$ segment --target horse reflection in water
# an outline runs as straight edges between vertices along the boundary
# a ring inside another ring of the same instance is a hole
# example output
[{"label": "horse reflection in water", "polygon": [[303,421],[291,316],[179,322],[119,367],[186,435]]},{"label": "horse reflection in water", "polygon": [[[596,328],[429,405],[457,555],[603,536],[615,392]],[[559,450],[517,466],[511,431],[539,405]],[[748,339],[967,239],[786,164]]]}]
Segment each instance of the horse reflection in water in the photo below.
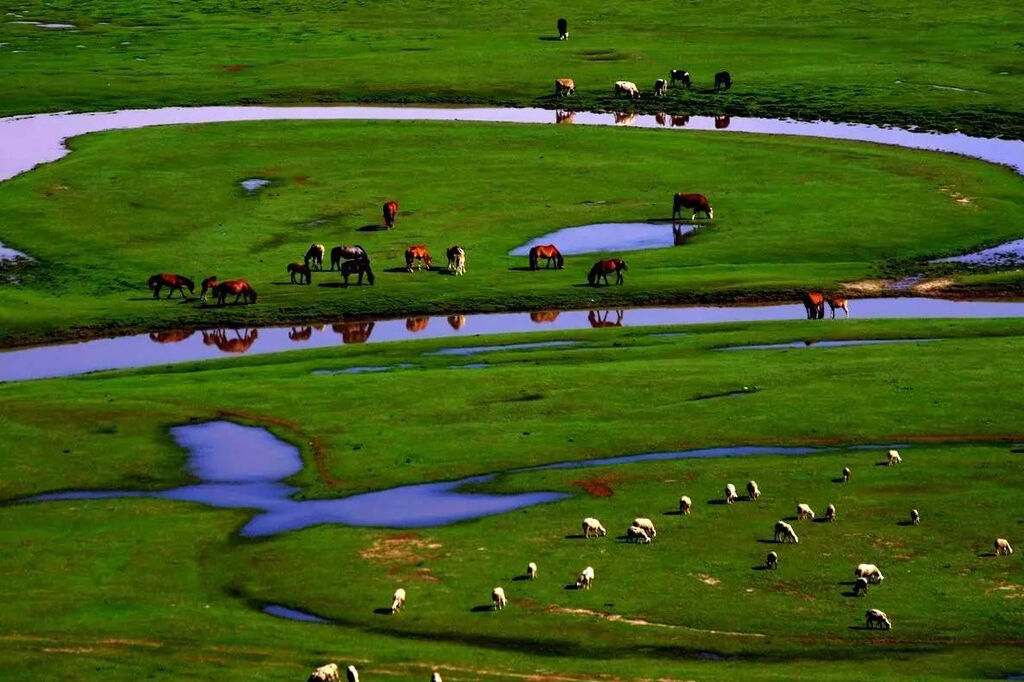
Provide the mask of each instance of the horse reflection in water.
[{"label": "horse reflection in water", "polygon": [[637,114],[630,112],[616,112],[614,115],[614,125],[627,126],[633,125],[637,119]]},{"label": "horse reflection in water", "polygon": [[727,115],[723,115],[719,116],[715,116],[714,120],[715,128],[718,129],[725,129],[729,127],[731,121],[731,117]]},{"label": "horse reflection in water", "polygon": [[203,341],[204,345],[215,345],[221,352],[232,353],[246,353],[258,337],[258,328],[240,330],[236,329],[232,330],[221,329],[202,332]]},{"label": "horse reflection in water", "polygon": [[184,340],[192,336],[196,330],[169,330],[171,331],[155,332],[149,333],[149,337],[153,342],[160,343],[176,343]]},{"label": "horse reflection in water", "polygon": [[406,319],[405,325],[407,331],[414,333],[422,331],[427,327],[429,321],[429,317],[422,316],[424,317],[411,317]]},{"label": "horse reflection in water", "polygon": [[349,344],[364,343],[369,339],[374,327],[374,322],[370,321],[364,321],[360,322],[350,322],[336,323],[332,324],[332,330],[337,333],[341,334],[343,344]]},{"label": "horse reflection in water", "polygon": [[619,310],[615,311],[615,320],[610,319],[612,311],[606,311],[590,310],[588,316],[588,320],[592,328],[615,327],[621,327],[623,322],[624,310]]},{"label": "horse reflection in water", "polygon": [[451,315],[447,317],[448,324],[456,331],[461,330],[465,326],[466,322],[466,315],[457,314],[459,315]]},{"label": "horse reflection in water", "polygon": [[549,310],[547,311],[535,311],[530,313],[530,317],[531,321],[538,324],[555,322],[561,312],[557,310]]},{"label": "horse reflection in water", "polygon": [[689,116],[681,116],[673,115],[671,118],[671,127],[682,127],[686,126],[689,122]]},{"label": "horse reflection in water", "polygon": [[313,326],[307,326],[299,328],[292,327],[288,333],[289,340],[295,342],[303,342],[308,340],[312,337],[313,330]]},{"label": "horse reflection in water", "polygon": [[561,124],[570,124],[574,123],[575,116],[575,112],[571,111],[556,110],[555,113],[556,119],[556,123]]}]

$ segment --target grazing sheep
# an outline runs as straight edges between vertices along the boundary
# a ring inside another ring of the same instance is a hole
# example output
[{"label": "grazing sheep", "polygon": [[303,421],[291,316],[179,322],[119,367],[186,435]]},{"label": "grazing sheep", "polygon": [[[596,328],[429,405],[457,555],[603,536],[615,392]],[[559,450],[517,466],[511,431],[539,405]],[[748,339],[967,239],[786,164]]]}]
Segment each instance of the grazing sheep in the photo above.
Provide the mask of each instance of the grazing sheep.
[{"label": "grazing sheep", "polygon": [[432,674],[431,678],[431,682],[443,682],[441,675],[436,671],[435,670]]},{"label": "grazing sheep", "polygon": [[584,589],[589,590],[591,587],[595,576],[593,567],[587,566],[580,574],[576,582],[576,590]]},{"label": "grazing sheep", "polygon": [[354,665],[349,665],[346,670],[346,675],[348,682],[359,682],[359,675],[357,670]]},{"label": "grazing sheep", "polygon": [[749,499],[754,500],[758,499],[760,497],[761,493],[757,484],[755,480],[749,480],[746,487],[747,489]]},{"label": "grazing sheep", "polygon": [[651,543],[651,538],[647,533],[644,528],[634,525],[627,530],[627,539],[632,542],[636,542],[642,544],[647,544]]},{"label": "grazing sheep", "polygon": [[876,625],[883,630],[891,630],[891,621],[885,613],[877,609],[869,609],[865,615],[867,628],[874,628]]},{"label": "grazing sheep", "polygon": [[815,514],[813,510],[807,504],[803,503],[799,503],[797,506],[796,515],[799,520],[811,519],[815,519]]},{"label": "grazing sheep", "polygon": [[498,610],[503,609],[507,604],[505,593],[502,587],[495,587],[492,591],[492,597],[493,609]]},{"label": "grazing sheep", "polygon": [[848,467],[844,467],[842,473],[842,477],[843,483],[848,483],[850,479],[851,475],[851,471]]},{"label": "grazing sheep", "polygon": [[642,517],[639,517],[633,520],[633,526],[643,529],[651,539],[655,538],[657,535],[654,525],[651,519]]},{"label": "grazing sheep", "polygon": [[526,576],[527,574],[528,579],[533,580],[537,579],[537,564],[534,562],[530,562],[527,567]]},{"label": "grazing sheep", "polygon": [[868,564],[862,563],[855,568],[854,575],[859,578],[864,578],[870,582],[876,584],[880,584],[884,579],[884,577],[878,568],[878,567],[873,564]]},{"label": "grazing sheep", "polygon": [[406,592],[403,588],[399,588],[394,592],[393,601],[391,608],[391,613],[394,614],[405,606]]},{"label": "grazing sheep", "polygon": [[738,498],[735,486],[731,482],[725,486],[724,495],[726,504],[731,504]]},{"label": "grazing sheep", "polygon": [[603,537],[607,535],[607,532],[600,522],[596,518],[588,517],[582,520],[582,531],[585,538],[589,538],[592,535]]},{"label": "grazing sheep", "polygon": [[854,596],[866,595],[868,591],[868,587],[869,583],[867,579],[863,577],[858,577],[854,585],[853,590]]},{"label": "grazing sheep", "polygon": [[998,555],[1011,555],[1014,551],[1007,540],[1002,538],[997,538],[994,543],[995,553]]},{"label": "grazing sheep", "polygon": [[306,682],[339,682],[340,678],[338,665],[334,663],[329,663],[315,669],[308,678]]},{"label": "grazing sheep", "polygon": [[692,507],[692,502],[689,497],[684,495],[680,497],[679,504],[679,513],[682,515],[689,515],[691,511]]},{"label": "grazing sheep", "polygon": [[920,525],[920,515],[917,509],[912,509],[910,513],[910,523],[913,525]]},{"label": "grazing sheep", "polygon": [[837,517],[836,509],[834,504],[829,504],[826,510],[825,520],[829,522],[835,521]]},{"label": "grazing sheep", "polygon": [[775,525],[775,531],[774,538],[776,542],[784,542],[789,541],[797,544],[799,541],[797,534],[791,525],[783,521],[778,521]]},{"label": "grazing sheep", "polygon": [[888,451],[888,455],[887,466],[894,466],[902,462],[901,456],[898,451],[893,449]]},{"label": "grazing sheep", "polygon": [[667,90],[667,84],[665,79],[658,78],[654,83],[654,94],[656,97],[665,95]]},{"label": "grazing sheep", "polygon": [[765,564],[766,569],[774,570],[778,568],[778,556],[776,552],[772,551],[767,554]]}]

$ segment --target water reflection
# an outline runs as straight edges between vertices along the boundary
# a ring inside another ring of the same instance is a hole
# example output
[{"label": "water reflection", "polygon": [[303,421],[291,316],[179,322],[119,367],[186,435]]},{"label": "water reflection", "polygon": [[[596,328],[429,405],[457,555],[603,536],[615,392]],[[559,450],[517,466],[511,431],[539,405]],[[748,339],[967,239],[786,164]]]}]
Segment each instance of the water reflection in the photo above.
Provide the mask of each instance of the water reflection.
[{"label": "water reflection", "polygon": [[611,319],[612,311],[607,311],[590,310],[588,314],[588,319],[589,323],[592,328],[615,327],[621,327],[623,323],[624,310],[620,310],[614,311],[615,319]]},{"label": "water reflection", "polygon": [[689,123],[690,117],[687,115],[673,115],[671,118],[671,123],[672,127],[685,127]]},{"label": "water reflection", "polygon": [[655,119],[656,123],[660,126],[666,126],[668,121],[668,117],[665,112],[660,112],[655,114]]},{"label": "water reflection", "polygon": [[570,124],[574,123],[576,113],[572,111],[555,110],[555,119],[556,123],[561,124]]},{"label": "water reflection", "polygon": [[374,321],[360,321],[358,322],[345,322],[332,324],[332,330],[337,333],[341,334],[343,344],[355,344],[367,342],[371,335],[374,328]]},{"label": "water reflection", "polygon": [[311,338],[313,331],[312,325],[300,328],[294,327],[289,330],[288,335],[289,340],[295,342],[302,342],[307,341]]},{"label": "water reflection", "polygon": [[457,331],[462,329],[466,323],[466,316],[462,314],[456,315],[451,315],[447,317],[448,324],[452,327],[451,328]]},{"label": "water reflection", "polygon": [[172,331],[152,332],[148,335],[153,342],[160,343],[175,343],[183,341],[195,334],[195,330],[170,330]]},{"label": "water reflection", "polygon": [[716,129],[725,129],[729,127],[731,121],[731,117],[727,115],[723,115],[719,116],[714,116],[714,124]]},{"label": "water reflection", "polygon": [[259,332],[257,328],[239,330],[235,329],[231,330],[222,329],[203,331],[202,335],[204,345],[213,345],[221,351],[227,353],[244,353],[249,350],[258,338]]},{"label": "water reflection", "polygon": [[549,310],[545,311],[534,311],[529,314],[532,322],[540,324],[547,323],[552,323],[556,321],[560,313],[558,310]]},{"label": "water reflection", "polygon": [[614,115],[614,121],[615,125],[626,126],[634,125],[637,120],[637,114],[632,112],[616,112]]},{"label": "water reflection", "polygon": [[416,317],[410,317],[406,319],[405,324],[406,330],[410,332],[415,333],[425,330],[429,322],[429,317],[423,316],[418,316]]}]

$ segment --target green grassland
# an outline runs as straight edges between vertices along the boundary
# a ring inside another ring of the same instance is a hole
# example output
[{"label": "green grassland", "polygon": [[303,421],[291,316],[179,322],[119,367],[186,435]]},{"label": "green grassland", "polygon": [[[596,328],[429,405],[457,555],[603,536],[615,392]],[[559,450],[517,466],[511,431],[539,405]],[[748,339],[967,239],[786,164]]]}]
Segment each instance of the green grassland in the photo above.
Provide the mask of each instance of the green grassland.
[{"label": "green grassland", "polygon": [[[585,109],[622,107],[611,95],[614,80],[633,80],[649,93],[652,82],[675,68],[689,69],[696,82],[692,92],[674,92],[665,102],[642,101],[639,106],[649,110],[810,117],[920,125],[1018,137],[1024,134],[1024,115],[1019,95],[1024,87],[1023,24],[1016,4],[1007,0],[984,3],[923,0],[900,5],[874,0],[853,5],[817,0],[754,4],[729,0],[629,4],[530,2],[361,2],[297,0],[251,3],[216,0],[103,0],[92,2],[28,0],[7,5],[6,21],[0,25],[0,114],[224,103],[371,102],[507,104],[553,106],[552,80],[572,76],[580,87],[574,105]],[[719,96],[712,92],[714,72],[730,70],[736,83],[731,93]],[[9,21],[74,22],[78,31],[48,30]],[[554,41],[556,17],[569,18],[571,41]]]},{"label": "green grassland", "polygon": [[[6,605],[0,646],[25,680],[71,674],[80,679],[292,679],[323,660],[356,661],[367,678],[425,679],[436,665],[454,679],[512,679],[517,675],[577,678],[819,679],[1000,677],[1024,670],[1021,560],[986,556],[996,535],[1020,545],[1022,382],[1017,367],[1024,329],[1019,321],[854,321],[825,328],[802,322],[684,328],[685,336],[659,337],[644,329],[577,331],[528,337],[578,340],[579,346],[480,354],[485,370],[451,370],[464,358],[422,355],[445,344],[440,340],[302,352],[0,386],[0,428],[17,446],[0,461],[0,597]],[[906,443],[903,466],[882,467],[883,448],[802,455],[693,460],[504,475],[482,486],[492,492],[550,490],[571,493],[564,501],[452,526],[411,531],[325,526],[258,541],[235,536],[247,513],[146,499],[19,504],[16,499],[49,489],[164,489],[190,481],[167,426],[224,417],[267,427],[300,448],[306,465],[291,481],[304,497],[331,497],[406,483],[448,479],[548,462],[724,445]],[[937,338],[914,344],[721,353],[718,347],[808,338]],[[800,501],[840,510],[835,524],[800,522],[798,546],[764,544],[776,519],[789,517]],[[847,597],[853,566],[861,561],[877,562],[888,577],[865,598]],[[638,514],[654,518],[661,532],[651,547],[630,546],[616,538]],[[333,626],[290,623],[258,613],[266,603],[286,604],[333,620]],[[741,486],[752,477],[762,485],[762,499],[728,506],[713,504],[728,480]],[[405,362],[417,367],[378,374],[311,376],[314,370]],[[890,634],[857,630],[867,607],[883,608],[896,622]],[[588,541],[569,538],[587,514],[603,519],[610,537]],[[376,613],[400,584],[409,591],[409,608],[394,618]],[[501,614],[475,612],[500,583],[512,602]],[[587,564],[596,567],[598,580],[590,593],[564,587]],[[682,493],[696,503],[692,517],[668,516]],[[771,548],[783,558],[777,573],[755,570]],[[529,560],[541,565],[539,582],[516,581]],[[912,506],[922,510],[922,526],[899,526]],[[833,482],[844,465],[855,471],[848,485]],[[758,390],[733,397],[710,397],[746,386]]]},{"label": "green grassland", "polygon": [[[38,259],[11,272],[17,283],[0,288],[0,336],[6,344],[113,330],[303,320],[344,315],[394,315],[675,302],[791,299],[804,287],[838,288],[840,283],[895,272],[915,272],[921,259],[965,251],[976,245],[1018,238],[1024,218],[1024,183],[1009,169],[954,156],[857,143],[712,133],[421,122],[278,122],[166,127],[91,135],[71,141],[71,156],[0,185],[3,242]],[[697,190],[711,197],[716,218],[681,247],[624,254],[630,266],[625,286],[594,289],[583,285],[594,255],[570,256],[564,271],[524,272],[526,257],[508,257],[508,251],[532,238],[569,225],[669,218],[673,191]],[[144,283],[152,273],[167,271],[193,277],[249,278],[262,297],[258,305],[216,309],[192,303],[152,301]],[[378,278],[375,287],[340,289],[338,273],[315,275],[313,287],[290,286],[284,266],[301,258],[311,243],[363,245],[370,252]],[[445,249],[456,242],[467,249],[469,274],[462,278],[403,272],[405,247],[424,242],[443,271]],[[380,223],[380,204],[392,196],[403,206],[395,231],[360,231]],[[273,184],[249,196],[238,183],[252,177],[271,179]],[[1013,291],[1013,276],[997,290]]]}]

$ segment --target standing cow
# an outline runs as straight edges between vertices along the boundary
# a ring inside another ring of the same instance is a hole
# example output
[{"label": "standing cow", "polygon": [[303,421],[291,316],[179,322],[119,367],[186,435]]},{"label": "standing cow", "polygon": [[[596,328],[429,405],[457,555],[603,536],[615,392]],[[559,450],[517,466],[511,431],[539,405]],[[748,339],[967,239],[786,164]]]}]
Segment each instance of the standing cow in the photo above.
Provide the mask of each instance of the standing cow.
[{"label": "standing cow", "polygon": [[636,99],[640,97],[640,93],[638,88],[635,83],[628,81],[616,81],[614,86],[615,96],[627,96],[631,99]]},{"label": "standing cow", "polygon": [[674,195],[672,219],[674,220],[681,216],[681,212],[683,208],[689,208],[692,212],[691,220],[695,219],[699,213],[704,213],[709,220],[713,219],[713,209],[704,195],[700,194],[692,194],[678,193]]},{"label": "standing cow", "polygon": [[657,97],[666,95],[667,90],[667,83],[665,79],[658,78],[654,83],[654,95]]},{"label": "standing cow", "polygon": [[688,71],[681,69],[673,69],[670,73],[670,80],[673,87],[677,82],[681,83],[684,87],[689,88],[693,87],[690,75]]},{"label": "standing cow", "polygon": [[726,71],[715,73],[715,90],[718,91],[721,89],[727,90],[731,89],[732,81],[730,73]]}]

